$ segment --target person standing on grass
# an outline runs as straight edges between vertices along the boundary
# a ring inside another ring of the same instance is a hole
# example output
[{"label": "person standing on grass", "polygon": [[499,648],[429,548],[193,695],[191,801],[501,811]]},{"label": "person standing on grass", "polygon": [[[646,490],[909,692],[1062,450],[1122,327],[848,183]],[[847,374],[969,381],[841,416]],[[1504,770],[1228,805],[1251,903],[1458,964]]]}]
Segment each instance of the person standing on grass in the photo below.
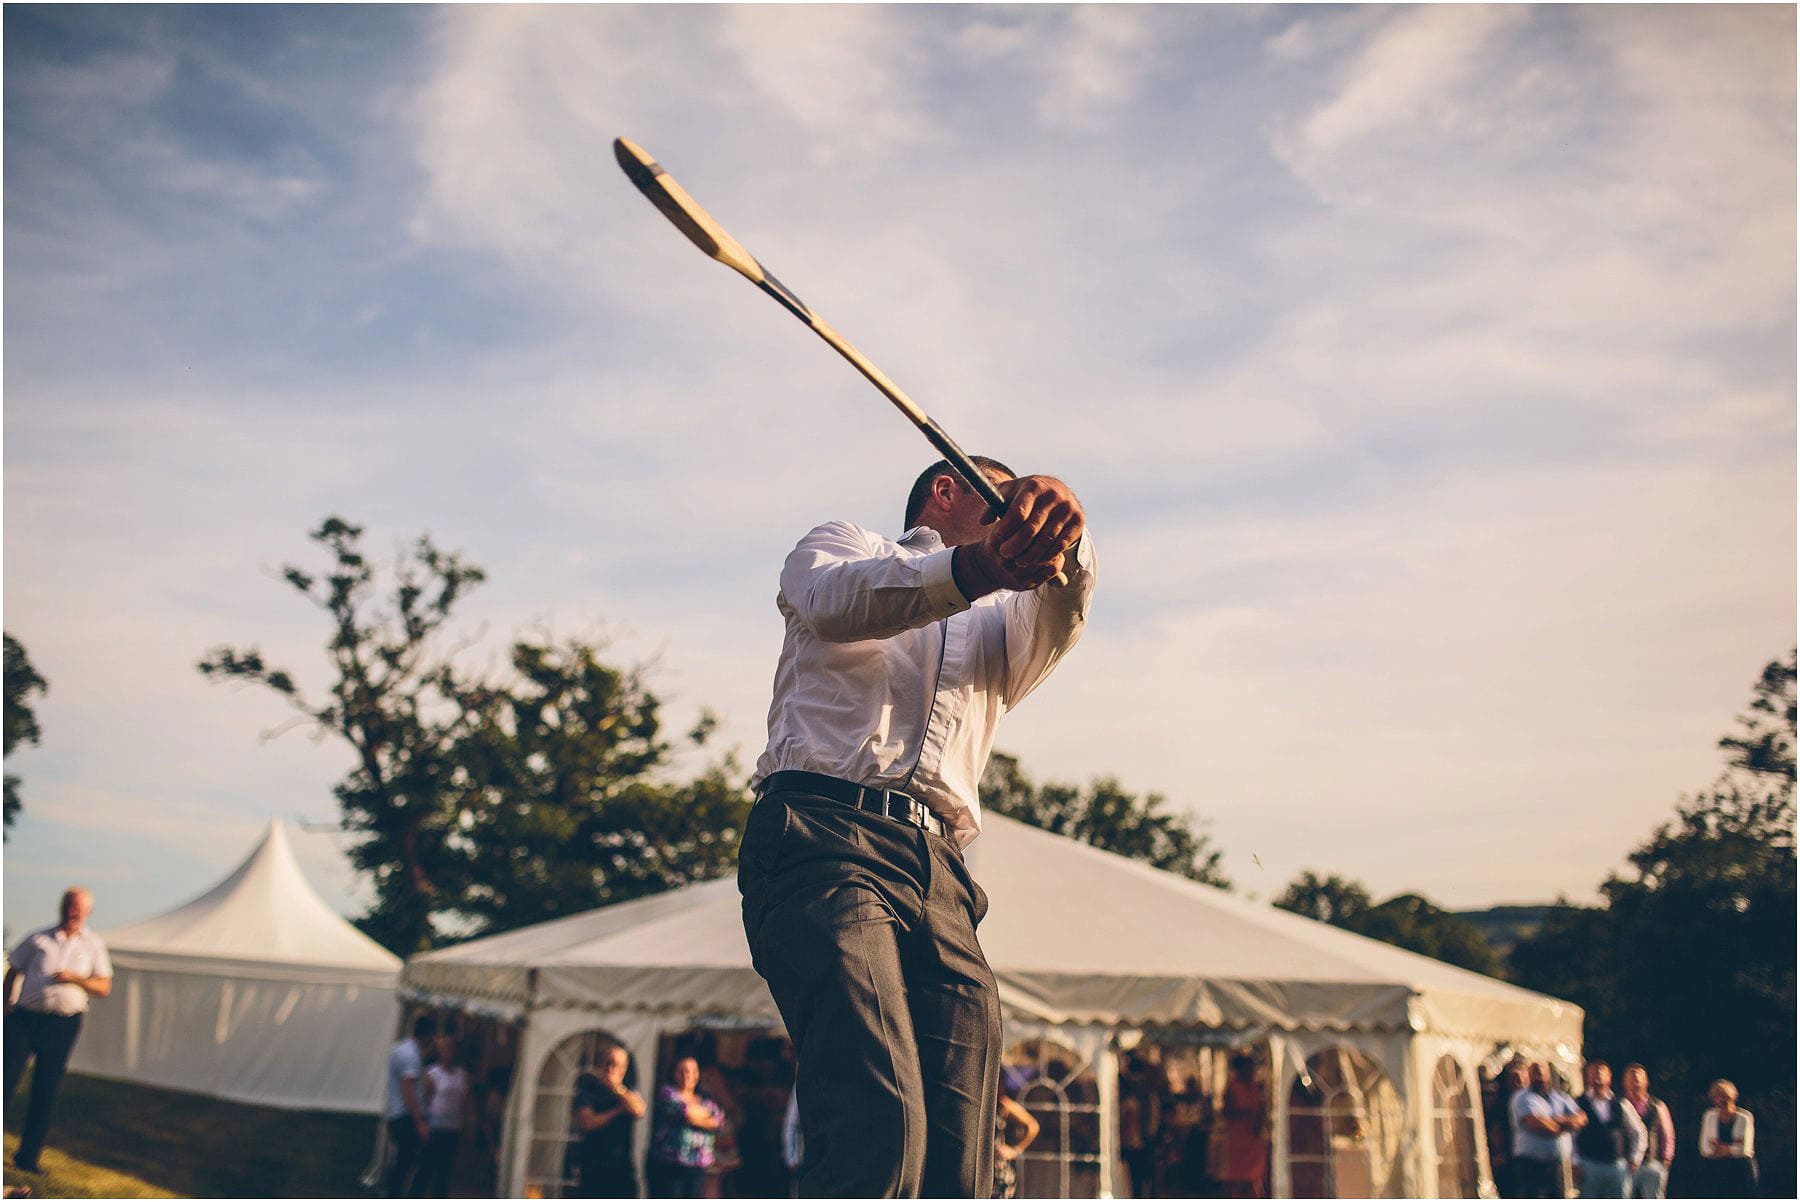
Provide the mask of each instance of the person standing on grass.
[{"label": "person standing on grass", "polygon": [[1730,1080],[1719,1079],[1709,1087],[1709,1100],[1714,1104],[1703,1113],[1699,1144],[1699,1150],[1706,1173],[1702,1183],[1708,1196],[1727,1198],[1755,1198],[1758,1190],[1758,1169],[1755,1157],[1755,1132],[1753,1115],[1738,1106],[1738,1090]]},{"label": "person standing on grass", "polygon": [[425,1116],[422,1089],[423,1067],[423,1046],[428,1045],[436,1033],[437,1023],[431,1014],[421,1014],[414,1021],[411,1037],[399,1041],[389,1053],[384,1115],[393,1158],[385,1187],[386,1197],[395,1198],[407,1196],[422,1148],[429,1135],[429,1126]]},{"label": "person standing on grass", "polygon": [[1573,1137],[1588,1121],[1571,1097],[1553,1085],[1546,1061],[1534,1060],[1528,1064],[1528,1088],[1515,1093],[1509,1104],[1513,1142],[1513,1180],[1516,1198],[1559,1199],[1568,1197],[1564,1181],[1572,1151]]},{"label": "person standing on grass", "polygon": [[1672,1117],[1666,1103],[1650,1094],[1647,1070],[1640,1062],[1626,1065],[1622,1078],[1626,1101],[1638,1114],[1646,1129],[1648,1144],[1644,1158],[1633,1177],[1631,1197],[1635,1199],[1661,1199],[1665,1197],[1669,1173],[1676,1148],[1676,1141]]},{"label": "person standing on grass", "polygon": [[458,1041],[447,1032],[436,1037],[436,1061],[424,1070],[424,1107],[428,1131],[412,1196],[439,1198],[448,1198],[451,1173],[470,1105],[470,1076],[461,1056]]},{"label": "person standing on grass", "polygon": [[4,981],[4,1105],[10,1106],[28,1062],[35,1062],[30,1098],[13,1164],[22,1171],[39,1172],[38,1159],[47,1136],[55,1098],[92,997],[106,998],[111,991],[113,971],[104,941],[85,925],[94,905],[91,891],[73,886],[62,895],[59,924],[30,934],[10,953]]},{"label": "person standing on grass", "polygon": [[1588,1063],[1585,1070],[1586,1089],[1577,1102],[1587,1121],[1574,1140],[1581,1167],[1580,1197],[1629,1199],[1633,1176],[1644,1158],[1648,1141],[1647,1132],[1638,1111],[1613,1093],[1611,1065],[1600,1059]]}]

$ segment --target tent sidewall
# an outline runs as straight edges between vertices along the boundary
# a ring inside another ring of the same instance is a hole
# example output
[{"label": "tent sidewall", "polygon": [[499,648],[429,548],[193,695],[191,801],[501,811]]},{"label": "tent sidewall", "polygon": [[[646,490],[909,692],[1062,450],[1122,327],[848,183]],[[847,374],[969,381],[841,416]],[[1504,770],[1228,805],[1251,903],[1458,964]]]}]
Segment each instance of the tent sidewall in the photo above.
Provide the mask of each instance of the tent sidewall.
[{"label": "tent sidewall", "polygon": [[134,964],[117,966],[113,996],[91,1010],[71,1060],[71,1071],[266,1106],[372,1114],[379,1112],[385,1080],[385,1064],[396,1005],[395,984],[335,981],[322,974],[313,980],[167,971],[148,966],[154,958],[138,954]]}]

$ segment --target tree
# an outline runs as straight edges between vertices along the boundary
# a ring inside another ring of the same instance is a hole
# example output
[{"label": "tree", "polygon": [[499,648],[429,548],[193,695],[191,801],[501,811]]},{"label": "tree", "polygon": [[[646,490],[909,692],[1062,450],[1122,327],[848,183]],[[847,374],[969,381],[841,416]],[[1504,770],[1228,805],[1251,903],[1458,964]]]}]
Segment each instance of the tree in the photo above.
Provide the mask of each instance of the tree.
[{"label": "tree", "polygon": [[715,873],[732,862],[747,798],[725,785],[723,764],[689,785],[672,785],[652,779],[670,753],[660,735],[659,702],[637,672],[610,667],[591,643],[520,637],[511,648],[508,679],[489,681],[457,665],[460,647],[440,645],[453,610],[485,578],[482,570],[422,537],[401,553],[385,594],[361,546],[362,529],[333,516],[310,535],[330,557],[322,574],[287,566],[282,579],[329,617],[327,658],[333,678],[324,699],[307,697],[289,671],[268,665],[259,649],[214,648],[198,665],[206,676],[260,685],[278,694],[299,713],[295,722],[348,745],[355,764],[336,787],[345,829],[356,835],[350,861],[373,877],[376,897],[359,926],[401,955],[433,946],[452,931],[476,935],[561,915]]},{"label": "tree", "polygon": [[1628,872],[1610,874],[1600,887],[1603,904],[1590,908],[1558,904],[1539,931],[1515,948],[1510,964],[1520,983],[1575,1001],[1587,1011],[1586,1041],[1592,1056],[1643,1061],[1686,1129],[1696,1126],[1709,1080],[1722,1076],[1733,1079],[1756,1114],[1765,1190],[1786,1197],[1793,1189],[1796,890],[1795,864],[1794,655],[1765,666],[1736,732],[1720,739],[1726,767],[1711,789],[1677,802],[1675,813],[1628,855]]},{"label": "tree", "polygon": [[[465,690],[461,701],[476,718],[457,744],[459,843],[469,847],[467,882],[453,907],[482,930],[502,930],[715,877],[736,863],[736,841],[751,804],[742,776],[729,756],[692,782],[672,785],[653,778],[668,761],[671,747],[661,738],[660,700],[645,687],[641,673],[607,666],[591,644],[518,641],[511,659],[517,683],[506,689],[482,683]],[[696,747],[705,745],[714,724],[706,715],[687,738]]]},{"label": "tree", "polygon": [[1094,780],[1085,790],[1069,784],[1035,784],[1023,773],[1017,757],[1001,752],[992,753],[979,787],[985,808],[1206,884],[1228,889],[1232,886],[1221,870],[1221,854],[1188,817],[1165,812],[1166,798],[1153,792],[1140,798],[1123,790],[1116,778],[1104,777]]},{"label": "tree", "polygon": [[288,670],[268,666],[259,649],[214,648],[197,665],[202,675],[259,684],[282,696],[318,734],[340,737],[355,754],[356,765],[334,791],[342,806],[345,827],[360,837],[349,852],[352,863],[373,875],[377,900],[362,925],[377,940],[402,955],[432,946],[435,936],[430,916],[445,905],[440,876],[449,869],[447,803],[456,769],[452,752],[468,714],[455,703],[456,687],[448,662],[435,655],[434,638],[461,598],[484,579],[482,571],[421,537],[397,562],[390,609],[376,599],[375,571],[361,549],[362,528],[330,516],[309,537],[329,552],[331,563],[322,576],[288,564],[282,579],[331,619],[326,655],[334,676],[327,700],[309,700]]},{"label": "tree", "polygon": [[1416,894],[1399,894],[1377,905],[1363,884],[1333,874],[1322,878],[1311,870],[1302,872],[1274,901],[1274,906],[1489,976],[1500,976],[1500,965],[1491,948],[1473,924]]},{"label": "tree", "polygon": [[1366,888],[1359,883],[1333,874],[1323,878],[1310,870],[1305,870],[1273,901],[1275,906],[1316,920],[1348,929],[1373,907],[1373,901]]},{"label": "tree", "polygon": [[[32,695],[47,692],[48,684],[34,669],[22,644],[10,634],[4,634],[5,711],[4,720],[4,755],[9,757],[20,744],[40,745],[41,730],[30,703]],[[4,800],[3,823],[8,830],[14,823],[22,804],[18,792],[19,777],[7,772],[4,777]]]},{"label": "tree", "polygon": [[1437,960],[1494,977],[1502,976],[1502,967],[1488,942],[1472,924],[1458,915],[1444,910],[1417,894],[1400,894],[1374,907],[1361,916],[1355,929],[1362,934],[1430,957]]}]

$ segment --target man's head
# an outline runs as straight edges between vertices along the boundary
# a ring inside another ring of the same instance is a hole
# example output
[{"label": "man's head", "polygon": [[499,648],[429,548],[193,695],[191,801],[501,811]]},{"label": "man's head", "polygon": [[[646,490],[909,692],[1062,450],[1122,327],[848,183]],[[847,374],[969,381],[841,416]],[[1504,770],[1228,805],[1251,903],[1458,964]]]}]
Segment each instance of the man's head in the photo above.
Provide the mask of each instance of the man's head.
[{"label": "man's head", "polygon": [[1603,1095],[1610,1093],[1612,1082],[1612,1071],[1608,1062],[1600,1059],[1586,1063],[1584,1077],[1588,1092]]},{"label": "man's head", "polygon": [[416,1016],[412,1028],[412,1033],[415,1040],[421,1043],[429,1040],[436,1034],[438,1027],[436,1019],[432,1014],[427,1013]]},{"label": "man's head", "polygon": [[[981,497],[966,486],[947,460],[941,460],[924,471],[916,480],[909,495],[903,530],[926,524],[936,531],[948,547],[978,542],[982,538],[989,511]],[[995,483],[1016,478],[1012,469],[994,459],[979,455],[969,457]]]},{"label": "man's head", "polygon": [[71,935],[78,932],[84,925],[93,908],[93,894],[85,887],[70,887],[62,896],[60,904],[60,927]]},{"label": "man's head", "polygon": [[1541,1060],[1534,1060],[1529,1063],[1527,1071],[1530,1088],[1539,1094],[1546,1095],[1550,1092],[1550,1078],[1547,1063]]},{"label": "man's head", "polygon": [[623,1084],[629,1069],[629,1055],[625,1048],[613,1044],[600,1059],[601,1078],[616,1087]]},{"label": "man's head", "polygon": [[1622,1084],[1625,1095],[1635,1101],[1641,1100],[1649,1095],[1647,1069],[1640,1063],[1633,1063],[1626,1066],[1622,1074]]}]

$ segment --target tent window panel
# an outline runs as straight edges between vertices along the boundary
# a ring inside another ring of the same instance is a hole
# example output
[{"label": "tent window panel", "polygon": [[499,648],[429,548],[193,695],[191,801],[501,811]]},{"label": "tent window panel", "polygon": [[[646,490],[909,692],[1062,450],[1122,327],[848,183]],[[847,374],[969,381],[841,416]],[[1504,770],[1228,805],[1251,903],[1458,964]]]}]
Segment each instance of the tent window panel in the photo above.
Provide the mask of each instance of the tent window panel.
[{"label": "tent window panel", "polygon": [[1452,1056],[1444,1055],[1437,1063],[1433,1076],[1432,1125],[1437,1168],[1437,1194],[1441,1197],[1475,1198],[1479,1196],[1475,1132],[1477,1111],[1467,1075]]},{"label": "tent window panel", "polygon": [[[614,1047],[623,1047],[623,1042],[604,1030],[595,1029],[568,1037],[551,1050],[540,1071],[531,1118],[525,1185],[527,1196],[545,1198],[571,1197],[580,1195],[579,1133],[575,1123],[574,1104],[580,1075],[597,1071],[604,1056]],[[632,1085],[638,1068],[634,1061],[627,1073],[627,1083]]]},{"label": "tent window panel", "polygon": [[1293,1196],[1300,1197],[1372,1198],[1401,1196],[1401,1166],[1398,1156],[1405,1119],[1399,1096],[1390,1080],[1372,1060],[1355,1048],[1338,1044],[1309,1058],[1289,1094],[1288,1147]]},{"label": "tent window panel", "polygon": [[1019,1198],[1072,1198],[1099,1196],[1101,1112],[1097,1077],[1090,1062],[1071,1048],[1048,1039],[1028,1039],[1012,1047],[1003,1058],[1003,1088],[1010,1088],[1041,1125],[1038,1137],[1016,1162]]}]

